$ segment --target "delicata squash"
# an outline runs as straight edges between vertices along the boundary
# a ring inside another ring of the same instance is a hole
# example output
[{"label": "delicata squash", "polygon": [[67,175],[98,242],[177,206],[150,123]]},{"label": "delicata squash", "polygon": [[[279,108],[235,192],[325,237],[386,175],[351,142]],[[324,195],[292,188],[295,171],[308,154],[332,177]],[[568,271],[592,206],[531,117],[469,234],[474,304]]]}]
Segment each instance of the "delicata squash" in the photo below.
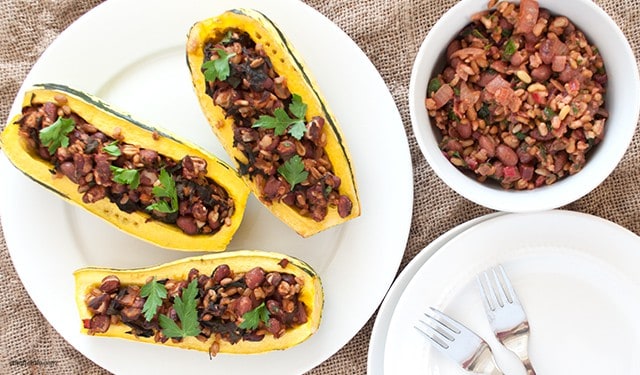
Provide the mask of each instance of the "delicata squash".
[{"label": "delicata squash", "polygon": [[33,180],[53,191],[66,200],[78,205],[131,235],[162,247],[186,251],[223,251],[239,226],[244,212],[249,190],[232,168],[208,153],[163,131],[144,125],[92,96],[58,84],[44,84],[35,86],[25,94],[22,113],[15,116],[5,128],[0,137],[3,152],[16,167]]},{"label": "delicata squash", "polygon": [[315,271],[307,264],[295,258],[277,253],[248,250],[241,250],[182,259],[150,268],[121,270],[98,268],[85,268],[75,271],[76,300],[80,315],[82,332],[89,335],[113,337],[208,352],[212,355],[219,353],[249,354],[289,348],[309,338],[319,327],[323,305],[322,283]]},{"label": "delicata squash", "polygon": [[314,80],[295,51],[278,28],[264,15],[251,9],[235,9],[196,23],[189,32],[187,44],[187,58],[195,91],[202,109],[214,132],[238,167],[240,173],[258,198],[271,212],[301,235],[306,237],[359,216],[360,206],[351,157],[336,118],[329,109]]}]

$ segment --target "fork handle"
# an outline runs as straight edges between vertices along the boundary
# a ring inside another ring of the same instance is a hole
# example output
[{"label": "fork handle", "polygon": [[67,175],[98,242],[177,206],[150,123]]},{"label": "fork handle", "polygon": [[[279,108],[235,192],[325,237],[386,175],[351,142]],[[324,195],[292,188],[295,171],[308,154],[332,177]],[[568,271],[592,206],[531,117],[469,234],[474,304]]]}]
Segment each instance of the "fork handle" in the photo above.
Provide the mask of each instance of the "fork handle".
[{"label": "fork handle", "polygon": [[527,375],[536,375],[536,373],[527,355],[523,358],[521,358],[523,364],[527,372]]}]

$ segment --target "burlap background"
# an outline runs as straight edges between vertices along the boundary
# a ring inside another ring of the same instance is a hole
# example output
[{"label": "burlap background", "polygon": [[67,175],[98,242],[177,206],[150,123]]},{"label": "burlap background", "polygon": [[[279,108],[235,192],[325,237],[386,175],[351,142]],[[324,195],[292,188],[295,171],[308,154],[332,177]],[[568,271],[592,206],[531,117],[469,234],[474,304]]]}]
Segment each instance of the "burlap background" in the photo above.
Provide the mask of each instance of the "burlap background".
[{"label": "burlap background", "polygon": [[[430,242],[453,226],[490,212],[460,197],[439,180],[421,156],[411,129],[406,99],[411,66],[416,52],[425,35],[437,20],[457,0],[306,0],[307,3],[332,20],[354,40],[378,68],[396,102],[401,114],[409,141],[413,161],[415,200],[412,225],[402,267]],[[102,374],[107,373],[75,350],[50,326],[29,298],[13,267],[4,240],[0,237],[0,284],[3,290],[0,300],[0,374]],[[87,11],[101,2],[100,0],[4,0],[0,12],[0,70],[2,79],[0,83],[0,118],[5,119],[20,85],[33,63],[62,30]],[[640,234],[640,139],[638,130],[628,151],[619,166],[605,182],[589,195],[564,208],[601,216]],[[356,336],[341,350],[310,373],[315,374],[366,374],[366,357],[374,316]],[[617,23],[629,40],[637,59],[640,48],[640,0],[598,0],[597,2]]]}]

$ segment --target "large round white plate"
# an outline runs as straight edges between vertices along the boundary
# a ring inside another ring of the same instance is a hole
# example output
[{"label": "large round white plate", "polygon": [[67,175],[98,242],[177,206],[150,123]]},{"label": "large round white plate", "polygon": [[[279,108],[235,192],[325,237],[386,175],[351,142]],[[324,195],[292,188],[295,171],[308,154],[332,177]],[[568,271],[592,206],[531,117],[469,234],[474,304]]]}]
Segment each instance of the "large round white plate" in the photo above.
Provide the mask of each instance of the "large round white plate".
[{"label": "large round white plate", "polygon": [[368,375],[377,375],[383,373],[383,369],[385,345],[389,326],[393,312],[398,302],[406,287],[415,274],[426,261],[447,242],[465,230],[481,222],[504,213],[492,213],[471,220],[463,223],[449,230],[430,243],[415,256],[407,265],[393,283],[386,295],[377,313],[370,340],[368,352],[367,371]]},{"label": "large round white plate", "polygon": [[526,311],[531,328],[530,353],[532,362],[539,374],[627,374],[640,372],[640,361],[637,354],[640,349],[640,298],[640,277],[637,269],[640,264],[640,237],[617,225],[598,217],[567,211],[546,211],[541,213],[504,215],[480,223],[458,235],[440,248],[418,271],[407,286],[398,303],[391,319],[385,345],[384,364],[385,373],[462,374],[467,373],[436,350],[413,326],[429,306],[437,307],[468,326],[488,342],[506,374],[524,374],[524,370],[515,357],[497,342],[487,322],[474,275],[498,263],[503,264]]},{"label": "large round white plate", "polygon": [[[191,255],[157,248],[123,234],[99,219],[61,200],[25,177],[9,164],[5,156],[0,158],[3,187],[0,203],[4,233],[13,262],[29,294],[51,324],[77,349],[99,365],[115,373],[178,373],[186,368],[194,372],[218,373],[243,371],[265,374],[301,373],[319,364],[347,343],[372,315],[394,278],[405,248],[411,220],[413,191],[410,154],[401,119],[390,94],[378,72],[354,42],[333,23],[313,9],[296,0],[170,0],[109,0],[89,12],[63,32],[41,57],[28,76],[12,108],[12,114],[19,113],[23,92],[31,83],[58,82],[97,95],[146,122],[166,128],[228,160],[202,114],[193,91],[185,58],[186,35],[192,23],[235,7],[251,7],[262,11],[276,23],[302,55],[341,124],[353,157],[363,212],[361,217],[307,239],[302,238],[276,219],[252,197],[249,202],[243,223],[228,249],[232,250],[244,248],[276,251],[296,256],[310,263],[320,273],[325,293],[325,306],[320,330],[306,342],[285,351],[245,356],[221,355],[211,360],[207,354],[115,339],[88,337],[79,334],[80,324],[74,303],[73,270],[84,266],[131,267],[151,265]],[[375,155],[376,150],[384,152],[384,161]]]}]

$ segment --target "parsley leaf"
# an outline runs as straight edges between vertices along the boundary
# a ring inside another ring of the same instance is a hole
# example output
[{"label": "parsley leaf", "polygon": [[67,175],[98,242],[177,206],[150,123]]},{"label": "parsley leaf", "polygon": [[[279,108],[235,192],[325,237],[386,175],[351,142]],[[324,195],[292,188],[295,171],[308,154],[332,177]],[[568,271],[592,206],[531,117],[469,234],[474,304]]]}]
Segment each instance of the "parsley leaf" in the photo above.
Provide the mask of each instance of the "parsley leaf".
[{"label": "parsley leaf", "polygon": [[128,169],[117,167],[112,165],[110,168],[113,173],[113,177],[112,180],[117,183],[128,185],[131,189],[135,189],[139,186],[140,180],[140,172],[136,169]]},{"label": "parsley leaf", "polygon": [[289,117],[285,110],[281,108],[277,108],[274,112],[274,116],[261,115],[258,120],[255,121],[252,127],[259,127],[269,129],[274,129],[274,135],[281,135],[287,132],[292,136],[299,140],[303,137],[306,130],[305,119],[307,109],[307,105],[304,103],[299,95],[293,93],[291,102],[288,108],[294,118]]},{"label": "parsley leaf", "polygon": [[307,110],[307,106],[303,101],[302,103],[302,98],[297,94],[292,94],[292,101],[290,105],[289,106],[289,111],[295,116],[299,119],[301,120],[305,118]]},{"label": "parsley leaf", "polygon": [[117,157],[121,155],[122,154],[120,149],[117,145],[118,140],[114,141],[113,141],[106,145],[102,148],[106,153],[112,156]]},{"label": "parsley leaf", "polygon": [[159,177],[160,185],[154,187],[152,191],[155,196],[159,198],[170,198],[170,204],[165,200],[161,199],[145,208],[148,210],[156,210],[165,213],[172,213],[178,211],[178,200],[175,182],[171,175],[164,168],[161,169]]},{"label": "parsley leaf", "polygon": [[288,131],[289,134],[298,140],[300,140],[304,135],[306,131],[306,126],[303,121],[299,121],[292,124]]},{"label": "parsley leaf", "polygon": [[176,338],[192,336],[197,336],[201,332],[198,320],[196,307],[197,303],[196,298],[198,291],[197,278],[189,283],[188,287],[183,289],[181,297],[175,296],[173,306],[177,314],[180,321],[180,327],[174,320],[163,314],[158,315],[159,323],[163,333],[166,337]]},{"label": "parsley leaf", "polygon": [[265,115],[261,115],[254,123],[252,127],[260,127],[268,129],[274,129],[274,135],[280,135],[284,134],[288,126],[292,124],[292,120],[287,114],[285,110],[281,108],[277,108],[274,112],[274,117]]},{"label": "parsley leaf", "polygon": [[292,191],[295,185],[306,180],[308,176],[308,172],[304,169],[304,165],[302,159],[299,155],[295,155],[288,160],[282,165],[278,168],[278,172],[284,177],[291,187]]},{"label": "parsley leaf", "polygon": [[231,30],[228,30],[225,35],[225,36],[221,41],[220,43],[224,44],[228,44],[232,39],[232,34]]},{"label": "parsley leaf", "polygon": [[147,321],[151,321],[157,311],[158,307],[162,305],[163,299],[167,297],[167,291],[164,285],[157,282],[156,277],[154,277],[151,281],[147,283],[141,288],[140,293],[141,296],[146,298],[142,311]]},{"label": "parsley leaf", "polygon": [[69,139],[67,136],[75,127],[75,121],[71,118],[58,117],[58,118],[54,123],[49,126],[44,128],[39,131],[39,138],[43,145],[47,147],[50,154],[53,155],[59,147],[67,147],[69,144]]},{"label": "parsley leaf", "polygon": [[270,314],[264,303],[263,301],[259,306],[248,312],[243,315],[243,321],[237,326],[242,329],[252,330],[256,329],[259,325],[260,321],[266,324],[269,320]]},{"label": "parsley leaf", "polygon": [[227,79],[230,73],[229,59],[235,56],[235,53],[228,53],[224,50],[219,48],[214,49],[218,53],[219,58],[215,60],[211,60],[207,61],[202,64],[202,68],[204,71],[205,80],[208,81],[213,82],[217,80],[223,81]]}]

